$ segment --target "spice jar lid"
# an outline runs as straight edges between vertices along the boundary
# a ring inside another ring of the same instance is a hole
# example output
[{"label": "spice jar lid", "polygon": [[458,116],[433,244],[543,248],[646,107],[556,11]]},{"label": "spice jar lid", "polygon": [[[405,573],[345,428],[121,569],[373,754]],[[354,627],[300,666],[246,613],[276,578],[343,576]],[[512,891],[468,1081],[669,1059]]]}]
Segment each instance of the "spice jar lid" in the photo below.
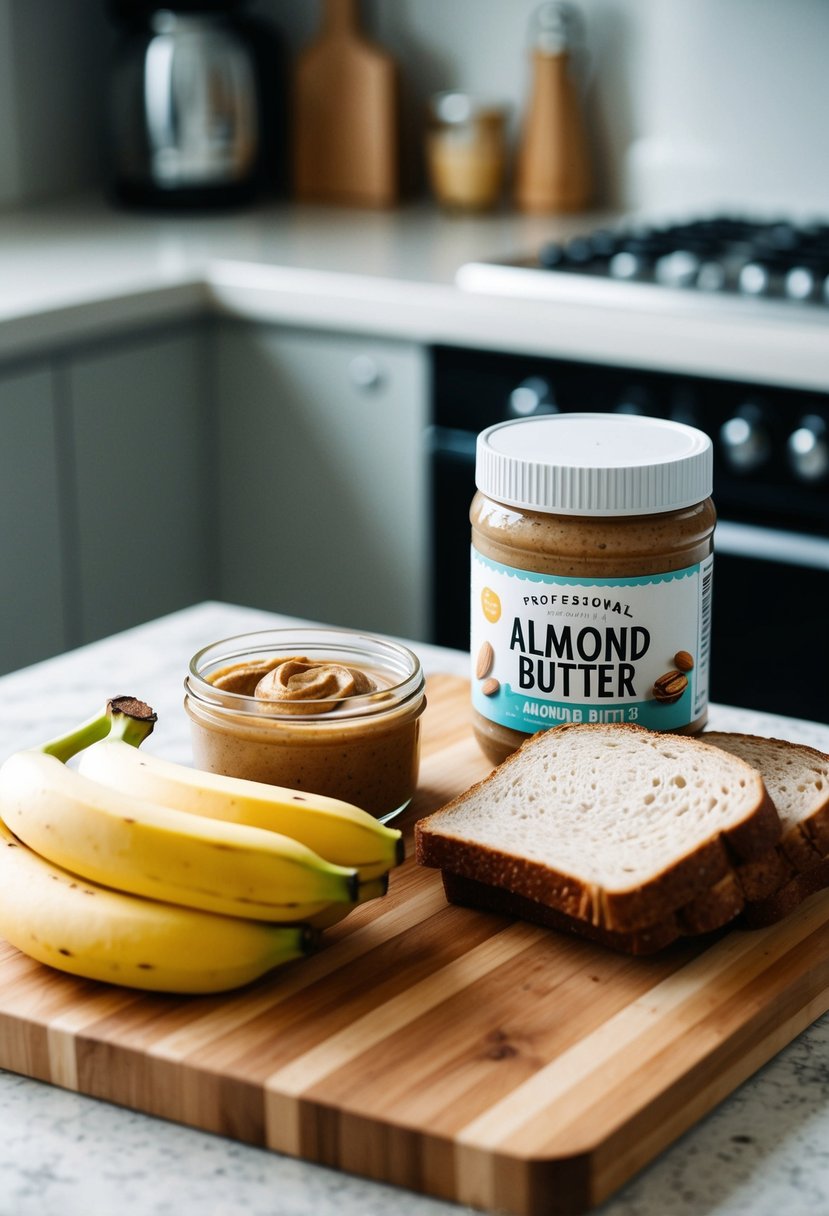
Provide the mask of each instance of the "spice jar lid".
[{"label": "spice jar lid", "polygon": [[709,436],[694,427],[664,419],[603,413],[568,413],[507,421],[490,427],[477,436],[476,485],[481,492],[506,505],[549,513],[602,516],[653,514],[686,508],[711,496],[713,477],[713,448]]}]

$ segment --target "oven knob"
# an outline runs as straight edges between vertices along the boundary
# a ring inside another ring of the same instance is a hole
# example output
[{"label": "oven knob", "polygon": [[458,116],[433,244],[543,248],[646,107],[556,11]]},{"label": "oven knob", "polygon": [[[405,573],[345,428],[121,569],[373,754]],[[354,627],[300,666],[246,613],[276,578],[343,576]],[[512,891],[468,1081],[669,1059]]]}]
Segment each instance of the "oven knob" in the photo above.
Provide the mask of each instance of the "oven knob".
[{"label": "oven knob", "polygon": [[829,471],[829,438],[826,421],[818,415],[807,415],[801,419],[797,428],[787,439],[787,454],[790,465],[797,478],[803,481],[813,483],[823,480]]},{"label": "oven knob", "polygon": [[553,414],[558,412],[558,408],[555,402],[553,390],[547,380],[540,377],[529,377],[514,389],[509,395],[509,413],[515,417],[524,417],[545,414]]},{"label": "oven knob", "polygon": [[761,296],[769,294],[771,287],[771,272],[768,265],[759,261],[751,261],[743,265],[738,274],[738,287],[742,294],[752,296]]},{"label": "oven knob", "polygon": [[656,281],[664,286],[679,288],[690,287],[696,283],[700,269],[700,258],[692,251],[677,249],[659,258],[655,263],[654,274]]},{"label": "oven knob", "polygon": [[645,277],[648,269],[648,264],[636,253],[626,250],[622,250],[613,255],[609,260],[608,273],[613,278],[623,280],[637,280]]},{"label": "oven knob", "polygon": [[787,272],[784,281],[784,290],[787,298],[799,301],[807,301],[813,298],[816,293],[818,280],[814,269],[806,265],[796,265]]},{"label": "oven knob", "polygon": [[546,269],[559,269],[565,257],[563,248],[559,243],[551,242],[541,248],[538,256],[540,265]]},{"label": "oven knob", "polygon": [[722,425],[719,435],[723,456],[732,470],[742,473],[750,473],[760,468],[769,458],[771,447],[769,433],[765,424],[763,411],[756,405],[747,403]]},{"label": "oven knob", "polygon": [[703,291],[716,292],[726,289],[728,285],[728,277],[726,268],[723,263],[715,260],[710,259],[701,263],[696,278],[696,287]]},{"label": "oven knob", "polygon": [[634,384],[626,387],[620,395],[618,400],[614,407],[614,412],[620,414],[647,416],[656,413],[652,395],[646,387]]}]

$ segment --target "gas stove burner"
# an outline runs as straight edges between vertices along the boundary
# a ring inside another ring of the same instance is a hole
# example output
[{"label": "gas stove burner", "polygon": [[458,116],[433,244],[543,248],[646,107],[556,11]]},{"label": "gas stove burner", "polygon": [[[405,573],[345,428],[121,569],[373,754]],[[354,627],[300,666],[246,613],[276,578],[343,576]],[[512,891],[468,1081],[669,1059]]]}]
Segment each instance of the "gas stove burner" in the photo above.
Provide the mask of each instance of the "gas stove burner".
[{"label": "gas stove burner", "polygon": [[602,275],[615,279],[651,282],[666,286],[720,291],[731,290],[749,296],[772,296],[829,304],[829,225],[798,226],[788,221],[766,223],[723,217],[670,225],[597,231],[562,244],[552,243],[543,247],[538,256],[539,268]]},{"label": "gas stove burner", "polygon": [[[503,263],[474,263],[460,269],[458,285],[473,290],[490,290],[562,298],[567,285],[578,294],[590,284],[634,284],[691,291],[744,300],[761,300],[829,307],[829,223],[798,224],[788,220],[759,221],[727,216],[720,216],[670,224],[631,224],[615,228],[601,228],[565,241],[545,244],[536,256]],[[498,275],[499,268],[521,272],[521,279]],[[527,280],[526,272],[533,272],[534,280]]]}]

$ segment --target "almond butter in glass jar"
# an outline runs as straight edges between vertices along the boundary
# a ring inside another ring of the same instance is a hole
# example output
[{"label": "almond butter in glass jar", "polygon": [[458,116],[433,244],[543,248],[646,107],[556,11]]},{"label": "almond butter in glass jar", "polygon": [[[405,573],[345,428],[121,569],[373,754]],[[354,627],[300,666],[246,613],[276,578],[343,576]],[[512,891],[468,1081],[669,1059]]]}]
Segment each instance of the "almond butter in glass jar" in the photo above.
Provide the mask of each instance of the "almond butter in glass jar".
[{"label": "almond butter in glass jar", "polygon": [[404,811],[416,790],[419,765],[420,719],[425,707],[424,674],[416,654],[397,643],[344,630],[299,627],[264,631],[226,639],[201,649],[193,658],[185,681],[185,710],[190,720],[194,764],[199,769],[339,799],[355,804],[385,823]]},{"label": "almond butter in glass jar", "polygon": [[566,722],[632,722],[657,730],[696,734],[707,721],[710,623],[715,512],[711,498],[713,463],[711,440],[703,432],[680,423],[632,415],[570,413],[517,420],[490,427],[477,438],[476,493],[470,515],[472,525],[471,632],[473,728],[486,757],[498,764],[531,733]]}]

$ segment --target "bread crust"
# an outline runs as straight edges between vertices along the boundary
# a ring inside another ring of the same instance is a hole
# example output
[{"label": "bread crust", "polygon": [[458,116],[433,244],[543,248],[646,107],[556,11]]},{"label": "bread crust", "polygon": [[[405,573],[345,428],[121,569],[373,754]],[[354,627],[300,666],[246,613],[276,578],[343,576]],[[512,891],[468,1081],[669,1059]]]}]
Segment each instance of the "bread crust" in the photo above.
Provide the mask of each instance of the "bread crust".
[{"label": "bread crust", "polygon": [[829,755],[809,746],[773,737],[758,736],[739,732],[721,732],[709,731],[700,736],[701,740],[717,747],[717,740],[737,739],[772,750],[777,749],[803,757],[805,763],[811,763],[827,772],[827,784],[825,797],[814,809],[808,817],[784,829],[780,842],[781,849],[795,869],[811,869],[817,862],[829,854]]},{"label": "bread crust", "polygon": [[749,927],[754,928],[764,927],[775,923],[789,914],[806,899],[829,887],[829,859],[824,859],[806,873],[797,874],[779,890],[768,898],[746,904],[742,917],[743,922]]},{"label": "bread crust", "polygon": [[647,929],[626,933],[607,930],[501,888],[494,887],[443,869],[442,876],[445,894],[449,902],[496,914],[526,920],[555,930],[577,935],[622,953],[639,956],[657,953],[683,937],[710,934],[730,922],[734,916],[734,895],[729,883],[724,890],[715,889],[706,893],[707,905],[704,909],[701,897],[694,918],[696,927],[690,930],[685,923],[685,910]]},{"label": "bread crust", "polygon": [[729,873],[711,888],[698,894],[686,905],[676,912],[676,921],[678,926],[683,935],[692,936],[709,933],[724,926],[740,914],[745,904],[745,898],[738,879],[733,873]]},{"label": "bread crust", "polygon": [[763,855],[748,862],[735,864],[735,874],[742,893],[746,901],[758,900],[768,897],[785,884],[793,875],[795,871],[778,846],[766,851]]},{"label": "bread crust", "polygon": [[[527,741],[492,773],[415,826],[416,859],[422,864],[448,870],[457,876],[506,890],[603,930],[618,933],[636,933],[669,920],[681,909],[735,873],[735,861],[765,860],[780,838],[780,818],[757,771],[733,756],[749,773],[757,792],[757,803],[743,821],[707,839],[676,859],[648,881],[624,890],[607,890],[558,870],[554,866],[513,855],[480,843],[441,833],[441,817],[487,786],[495,774],[520,767],[529,749],[539,745],[546,735],[597,730],[653,738],[654,733],[632,724],[595,727],[585,724],[567,724],[529,737]],[[671,736],[671,742],[682,748],[716,750],[714,746],[686,736]]]},{"label": "bread crust", "polygon": [[640,956],[652,954],[662,950],[679,939],[681,931],[674,917],[641,931],[626,933],[603,929],[583,919],[570,916],[554,908],[498,887],[492,886],[444,869],[442,875],[445,894],[449,902],[495,914],[525,920],[562,932],[574,934],[623,953]]},{"label": "bread crust", "polygon": [[[785,827],[776,854],[776,881],[773,866],[758,862],[736,867],[745,896],[744,922],[757,927],[774,923],[792,911],[804,899],[829,885],[829,780],[825,798],[815,807],[807,818]],[[807,745],[779,739],[736,732],[707,732],[701,737],[717,747],[717,740],[739,739],[763,747],[800,755],[805,762],[829,773],[829,755]]]},{"label": "bread crust", "polygon": [[[444,869],[442,875],[445,894],[449,902],[500,915],[523,919],[556,930],[574,934],[620,952],[638,956],[649,955],[660,951],[681,938],[708,935],[728,925],[745,909],[745,898],[734,875],[728,875],[711,889],[701,893],[689,904],[664,920],[640,931],[624,932],[604,929],[580,918],[570,916],[556,909],[500,887],[489,885]],[[786,914],[788,899],[795,899],[794,907],[804,896],[799,889],[796,897],[794,890],[784,893],[782,901],[771,899],[755,906],[758,925],[771,923]],[[829,883],[829,862],[825,879]]]}]

